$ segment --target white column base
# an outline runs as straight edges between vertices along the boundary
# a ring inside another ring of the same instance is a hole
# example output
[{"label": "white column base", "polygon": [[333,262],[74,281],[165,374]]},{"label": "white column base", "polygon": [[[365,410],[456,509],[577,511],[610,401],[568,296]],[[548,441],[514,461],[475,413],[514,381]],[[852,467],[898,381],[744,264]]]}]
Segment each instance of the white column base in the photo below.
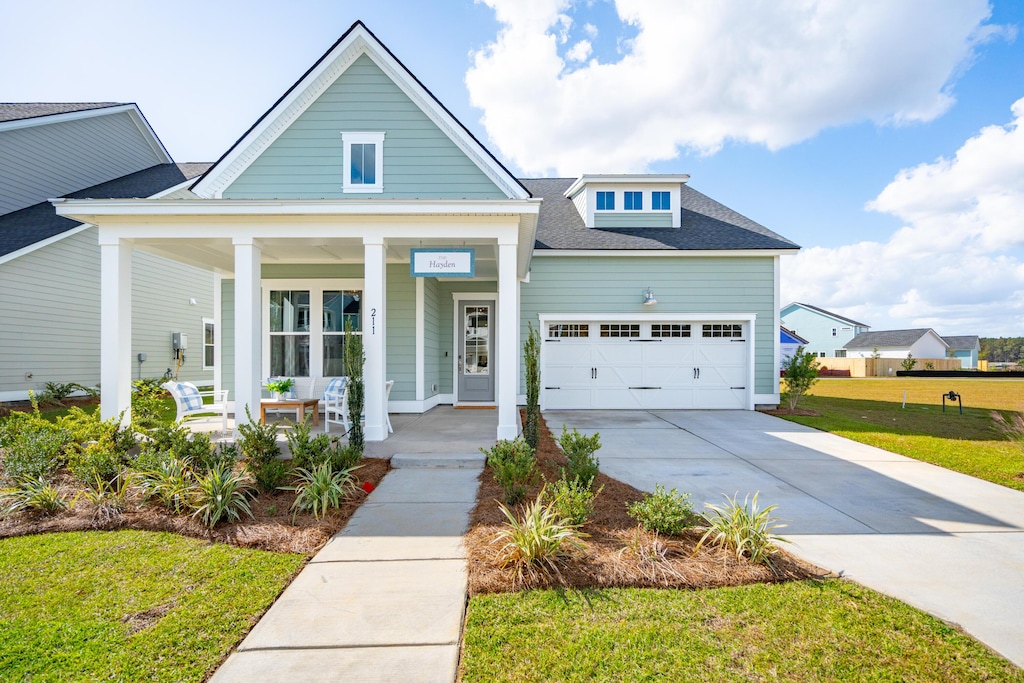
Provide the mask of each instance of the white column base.
[{"label": "white column base", "polygon": [[365,356],[364,375],[366,421],[364,429],[364,440],[369,441],[382,441],[387,438],[385,394],[386,370],[386,333],[385,329],[386,275],[385,247],[382,239],[364,239],[364,288],[362,302],[362,337]]}]

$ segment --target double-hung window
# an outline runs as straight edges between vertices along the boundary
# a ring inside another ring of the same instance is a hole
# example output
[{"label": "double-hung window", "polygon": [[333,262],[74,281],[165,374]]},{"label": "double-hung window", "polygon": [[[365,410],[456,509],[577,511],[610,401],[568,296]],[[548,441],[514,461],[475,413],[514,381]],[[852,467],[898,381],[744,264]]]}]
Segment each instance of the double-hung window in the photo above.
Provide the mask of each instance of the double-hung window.
[{"label": "double-hung window", "polygon": [[624,210],[643,210],[643,193],[639,191],[626,191],[624,194]]},{"label": "double-hung window", "polygon": [[667,191],[656,191],[652,193],[652,210],[670,210],[670,193]]},{"label": "double-hung window", "polygon": [[596,209],[602,211],[610,211],[615,209],[615,193],[612,191],[598,191],[596,194]]},{"label": "double-hung window", "polygon": [[214,320],[207,318],[203,318],[203,369],[212,369],[215,365],[215,324]]},{"label": "double-hung window", "polygon": [[383,193],[383,147],[385,132],[343,132],[343,192],[348,193]]},{"label": "double-hung window", "polygon": [[362,282],[354,280],[314,280],[294,281],[264,280],[265,331],[264,366],[266,376],[313,377],[344,376],[345,337],[350,329],[356,334],[361,334],[362,313],[361,306]]}]

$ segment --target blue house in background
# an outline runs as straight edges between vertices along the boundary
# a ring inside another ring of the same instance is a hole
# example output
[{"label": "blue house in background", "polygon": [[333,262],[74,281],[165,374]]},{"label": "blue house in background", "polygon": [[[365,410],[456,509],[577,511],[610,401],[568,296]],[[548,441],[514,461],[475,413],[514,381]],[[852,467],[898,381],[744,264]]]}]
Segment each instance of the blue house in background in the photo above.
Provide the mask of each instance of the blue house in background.
[{"label": "blue house in background", "polygon": [[788,330],[807,340],[806,351],[814,353],[820,357],[846,357],[844,346],[856,336],[871,329],[869,325],[805,303],[793,302],[782,308],[780,313],[781,323]]},{"label": "blue house in background", "polygon": [[780,367],[784,365],[793,355],[801,345],[806,347],[808,342],[804,338],[785,328],[780,326],[779,330],[780,346]]},{"label": "blue house in background", "polygon": [[978,366],[980,347],[980,341],[978,336],[974,335],[966,336],[943,336],[944,341],[949,345],[949,356],[952,358],[957,358],[961,359],[962,367],[966,369],[976,369]]}]

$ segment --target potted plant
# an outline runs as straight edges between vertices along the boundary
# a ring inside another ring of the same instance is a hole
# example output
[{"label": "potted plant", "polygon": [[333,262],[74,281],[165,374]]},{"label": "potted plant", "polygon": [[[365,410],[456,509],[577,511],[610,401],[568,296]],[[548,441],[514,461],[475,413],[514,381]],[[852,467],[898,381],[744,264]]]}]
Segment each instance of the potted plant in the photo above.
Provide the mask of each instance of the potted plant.
[{"label": "potted plant", "polygon": [[294,379],[290,378],[269,379],[266,384],[267,389],[272,393],[275,400],[281,400],[282,396],[293,388],[294,384]]}]

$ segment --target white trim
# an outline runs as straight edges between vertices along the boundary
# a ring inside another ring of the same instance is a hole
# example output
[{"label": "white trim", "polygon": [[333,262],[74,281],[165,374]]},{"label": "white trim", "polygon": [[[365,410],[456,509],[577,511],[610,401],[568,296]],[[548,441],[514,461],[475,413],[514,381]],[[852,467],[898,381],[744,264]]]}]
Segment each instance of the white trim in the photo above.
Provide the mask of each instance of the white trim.
[{"label": "white trim", "polygon": [[0,402],[23,401],[29,400],[29,391],[33,391],[38,396],[42,391],[38,389],[32,389],[30,390],[4,391],[0,391]]},{"label": "white trim", "polygon": [[133,122],[146,139],[150,147],[157,157],[163,160],[163,163],[174,163],[174,161],[154,131],[137,106],[133,104],[128,113]]},{"label": "white trim", "polygon": [[223,274],[213,272],[214,290],[213,296],[214,306],[214,335],[215,352],[214,363],[214,391],[223,391],[223,336],[222,332],[223,310],[222,292],[223,288]]},{"label": "white trim", "polygon": [[195,177],[188,179],[148,197],[148,199],[160,199],[179,190],[187,188],[191,183],[195,182]]},{"label": "white trim", "polygon": [[867,330],[871,329],[871,325],[865,325],[823,310],[817,310],[810,308],[806,305],[795,301],[779,307],[781,321],[781,311],[792,306],[796,306],[809,313],[817,315],[841,322],[856,327],[861,327]]},{"label": "white trim", "polygon": [[774,319],[773,348],[773,368],[775,369],[773,373],[773,381],[777,392],[780,391],[779,380],[780,382],[779,371],[782,362],[781,349],[780,331],[782,327],[781,318],[781,307],[777,304],[780,300],[781,282],[781,257],[775,256],[773,259],[773,272]]},{"label": "white trim", "polygon": [[[453,405],[461,405],[458,401],[458,358],[460,345],[459,332],[460,313],[459,308],[462,301],[480,300],[493,302],[493,309],[491,315],[491,321],[492,327],[490,332],[493,346],[493,357],[490,362],[491,368],[496,368],[495,362],[499,356],[498,341],[498,325],[497,314],[498,292],[473,293],[469,292],[452,292],[453,304],[453,323],[452,374],[453,383],[451,396]],[[494,379],[494,396],[498,396],[498,377],[495,370]],[[468,402],[469,405],[488,405],[488,402]]]},{"label": "white trim", "polygon": [[773,406],[777,407],[781,402],[781,395],[777,393],[775,394],[754,394],[753,399],[755,408],[758,406]]},{"label": "white trim", "polygon": [[632,184],[683,184],[688,182],[690,178],[689,174],[670,175],[666,174],[583,174],[563,193],[567,198],[571,198],[589,184],[594,183],[605,183],[613,185]]},{"label": "white trim", "polygon": [[[383,151],[385,132],[342,132],[343,156],[343,193],[382,193],[384,172],[383,161],[384,157]],[[371,184],[353,184],[351,176],[351,148],[352,144],[374,144],[375,164],[375,182]]]},{"label": "white trim", "polygon": [[425,327],[425,278],[415,278],[415,400],[422,402],[425,398],[425,338],[426,334]]},{"label": "white trim", "polygon": [[644,257],[706,257],[729,256],[738,257],[794,255],[798,253],[800,249],[746,249],[684,250],[680,249],[636,250],[541,249],[536,249],[533,253],[533,257],[552,257],[563,256],[586,257],[621,257],[625,256]]},{"label": "white trim", "polygon": [[0,265],[6,263],[44,247],[48,246],[68,237],[79,233],[89,228],[94,226],[88,223],[83,223],[78,226],[40,241],[36,242],[4,255],[0,257]]},{"label": "white trim", "polygon": [[529,194],[514,177],[497,162],[467,131],[387,50],[361,23],[357,21],[347,33],[281,101],[262,118],[254,128],[237,143],[213,169],[192,188],[195,193],[205,197],[220,197],[225,189],[325,91],[337,80],[358,57],[365,54],[468,156],[510,198],[528,198]]},{"label": "white trim", "polygon": [[[216,342],[217,336],[217,325],[215,319],[207,317],[202,317],[202,335],[203,340],[201,344],[202,349],[201,368],[203,370],[210,370],[215,368],[218,366],[217,359],[217,346]],[[205,340],[205,328],[207,324],[214,326],[214,340],[213,344],[214,356],[214,365],[207,365],[206,360],[205,351],[207,344]]]}]

